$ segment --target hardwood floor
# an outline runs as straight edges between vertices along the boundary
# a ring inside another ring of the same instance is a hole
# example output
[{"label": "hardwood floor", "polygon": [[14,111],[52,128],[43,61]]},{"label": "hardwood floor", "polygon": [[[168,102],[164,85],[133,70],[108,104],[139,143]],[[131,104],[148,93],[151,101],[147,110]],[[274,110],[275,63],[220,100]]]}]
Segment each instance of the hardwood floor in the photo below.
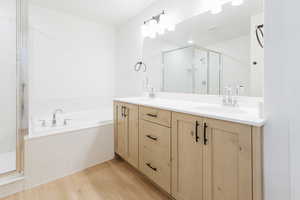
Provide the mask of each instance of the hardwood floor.
[{"label": "hardwood floor", "polygon": [[112,160],[85,170],[81,172],[71,175],[47,184],[7,197],[1,200],[165,200],[169,199],[166,195],[161,192],[146,179],[125,162],[121,160]]}]

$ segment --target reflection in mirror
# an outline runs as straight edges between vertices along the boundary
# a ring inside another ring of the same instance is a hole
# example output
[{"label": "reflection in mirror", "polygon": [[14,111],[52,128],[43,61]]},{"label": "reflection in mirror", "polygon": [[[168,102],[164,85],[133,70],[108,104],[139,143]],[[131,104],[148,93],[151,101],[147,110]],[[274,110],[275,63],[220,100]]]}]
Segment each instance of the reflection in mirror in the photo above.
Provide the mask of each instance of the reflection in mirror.
[{"label": "reflection in mirror", "polygon": [[[143,60],[148,67],[147,76],[152,87],[157,88],[165,92],[194,93],[200,94],[219,95],[224,94],[225,90],[230,87],[236,94],[246,96],[263,96],[263,48],[261,47],[262,39],[262,30],[257,31],[259,27],[263,24],[263,0],[251,0],[238,7],[234,7],[229,4],[225,4],[222,12],[214,16],[210,12],[204,13],[186,20],[176,26],[175,32],[168,32],[163,35],[157,35],[156,39],[150,38],[144,38],[143,56]],[[257,32],[261,35],[257,37]]]}]

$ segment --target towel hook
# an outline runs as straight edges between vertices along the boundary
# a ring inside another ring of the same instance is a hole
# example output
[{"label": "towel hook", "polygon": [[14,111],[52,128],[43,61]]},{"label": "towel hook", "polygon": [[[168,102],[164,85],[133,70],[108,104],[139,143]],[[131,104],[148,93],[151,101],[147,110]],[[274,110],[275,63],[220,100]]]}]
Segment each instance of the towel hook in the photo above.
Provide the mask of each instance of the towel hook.
[{"label": "towel hook", "polygon": [[137,62],[134,66],[134,70],[138,72],[143,68],[143,72],[146,72],[147,71],[147,67],[145,63],[141,61]]}]

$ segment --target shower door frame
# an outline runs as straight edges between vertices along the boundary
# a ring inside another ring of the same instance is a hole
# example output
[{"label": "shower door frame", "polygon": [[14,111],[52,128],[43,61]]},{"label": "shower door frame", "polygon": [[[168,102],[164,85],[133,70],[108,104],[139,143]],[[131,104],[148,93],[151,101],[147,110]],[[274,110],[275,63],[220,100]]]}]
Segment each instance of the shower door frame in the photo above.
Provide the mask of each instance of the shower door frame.
[{"label": "shower door frame", "polygon": [[24,170],[24,137],[28,132],[28,127],[27,102],[28,91],[27,87],[27,21],[28,17],[27,12],[28,7],[27,0],[15,0],[16,4],[16,67],[16,103],[16,139],[16,166],[15,170],[0,174],[0,179],[12,175],[16,175],[23,174]]},{"label": "shower door frame", "polygon": [[[207,52],[208,58],[208,63],[207,82],[207,94],[205,95],[210,95],[209,92],[209,55],[210,57],[209,53],[212,52],[219,55],[219,65],[220,67],[218,72],[219,74],[219,94],[217,95],[221,95],[222,94],[221,89],[223,82],[223,73],[222,75],[223,69],[223,58],[222,60],[223,55],[222,53],[217,51],[206,48],[194,44],[192,45],[188,45],[184,46],[169,50],[166,50],[161,52],[162,66],[161,73],[162,71],[161,84],[161,91],[163,92],[167,92],[169,91],[165,91],[165,58],[165,54],[176,51],[188,48],[196,48]],[[192,87],[193,93],[190,94],[197,94],[195,91],[195,75],[193,75],[193,89]],[[192,67],[194,68],[194,64]],[[189,94],[191,93],[185,92]]]}]

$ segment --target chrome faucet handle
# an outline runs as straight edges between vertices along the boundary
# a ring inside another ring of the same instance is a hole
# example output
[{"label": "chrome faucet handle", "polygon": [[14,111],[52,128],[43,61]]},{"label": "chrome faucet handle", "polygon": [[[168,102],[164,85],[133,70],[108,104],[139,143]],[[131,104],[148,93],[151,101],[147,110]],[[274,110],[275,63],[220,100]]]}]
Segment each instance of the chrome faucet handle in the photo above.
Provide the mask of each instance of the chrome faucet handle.
[{"label": "chrome faucet handle", "polygon": [[65,126],[68,125],[68,121],[71,121],[73,119],[64,119],[64,124]]}]

